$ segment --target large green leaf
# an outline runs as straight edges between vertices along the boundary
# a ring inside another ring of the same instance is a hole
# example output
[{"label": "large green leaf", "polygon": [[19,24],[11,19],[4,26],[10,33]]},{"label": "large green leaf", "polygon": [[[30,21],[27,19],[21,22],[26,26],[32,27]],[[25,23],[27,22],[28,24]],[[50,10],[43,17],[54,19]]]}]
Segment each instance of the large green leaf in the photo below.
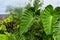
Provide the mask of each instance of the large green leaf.
[{"label": "large green leaf", "polygon": [[26,9],[22,15],[21,19],[20,30],[20,34],[24,34],[22,33],[27,32],[29,27],[31,27],[32,23],[33,25],[34,19],[33,14],[34,12],[29,9],[29,10]]},{"label": "large green leaf", "polygon": [[53,7],[50,5],[48,5],[42,13],[42,21],[44,29],[44,30],[48,36],[49,35],[52,34],[52,29],[53,31],[52,27],[56,22],[57,21],[59,17],[58,13],[54,10],[53,11]]},{"label": "large green leaf", "polygon": [[60,13],[60,8],[58,6],[54,11],[53,8],[51,5],[48,5],[42,13],[41,18],[42,16],[42,21],[44,30],[47,36],[48,35],[53,35],[54,40],[60,40],[60,37],[59,39],[60,35],[60,15],[59,17]]},{"label": "large green leaf", "polygon": [[52,33],[51,31],[53,30],[51,30],[52,28],[52,22],[53,16],[51,15],[53,11],[53,8],[50,4],[49,7],[48,5],[42,13],[42,21],[44,29],[44,30],[48,36],[49,35]]}]

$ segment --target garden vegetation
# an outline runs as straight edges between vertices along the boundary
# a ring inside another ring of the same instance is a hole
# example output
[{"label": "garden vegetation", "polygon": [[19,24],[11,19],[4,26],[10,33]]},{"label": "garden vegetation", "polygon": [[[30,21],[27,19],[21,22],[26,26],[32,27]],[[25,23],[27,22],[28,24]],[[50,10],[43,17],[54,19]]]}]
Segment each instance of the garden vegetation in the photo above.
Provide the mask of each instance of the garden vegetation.
[{"label": "garden vegetation", "polygon": [[0,40],[60,40],[60,7],[56,7],[55,9],[52,5],[47,5],[43,11],[41,8],[43,4],[43,3],[40,2],[40,0],[34,0],[33,6],[32,7],[30,3],[28,3],[28,6],[27,4],[25,8],[15,8],[11,10],[9,9],[8,11],[10,12],[9,17],[5,19],[0,21]]}]

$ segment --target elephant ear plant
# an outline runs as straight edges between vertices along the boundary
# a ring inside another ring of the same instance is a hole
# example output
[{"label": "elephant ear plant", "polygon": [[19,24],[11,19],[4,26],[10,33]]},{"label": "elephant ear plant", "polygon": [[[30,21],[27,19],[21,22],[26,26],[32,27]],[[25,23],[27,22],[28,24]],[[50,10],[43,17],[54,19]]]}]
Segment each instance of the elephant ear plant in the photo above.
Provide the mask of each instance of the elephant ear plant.
[{"label": "elephant ear plant", "polygon": [[[26,39],[26,38],[23,38],[24,36],[23,34],[25,34],[26,32],[28,32],[29,29],[34,26],[32,26],[35,22],[37,16],[38,15],[39,18],[40,15],[37,14],[40,14],[40,9],[38,9],[39,8],[39,6],[42,6],[39,4],[40,0],[37,1],[35,0],[34,2],[36,2],[36,3],[34,3],[34,5],[33,5],[34,7],[31,6],[31,4],[29,4],[26,6],[26,9],[24,10],[24,13],[23,12],[21,17],[21,23],[20,23],[20,40],[24,40],[25,39],[25,40],[28,40],[28,38]],[[31,36],[32,37],[32,39],[29,39],[29,40],[33,40],[33,36]],[[35,5],[35,4],[38,4],[38,5]],[[37,13],[37,12],[39,12]],[[35,8],[36,7],[36,8]],[[31,34],[30,35],[31,35]],[[29,37],[29,36],[28,36]],[[22,37],[22,38],[21,37]]]},{"label": "elephant ear plant", "polygon": [[[41,8],[40,8],[42,6],[42,3],[40,2],[40,0],[34,0],[33,6],[32,7],[30,3],[24,9],[21,9],[21,8],[15,8],[10,12],[12,14],[7,18],[10,19],[10,16],[13,20],[14,23],[13,23],[13,26],[12,27],[13,27],[13,31],[12,28],[10,29],[11,25],[10,25],[11,23],[10,24],[8,23],[7,24],[2,24],[2,25],[0,25],[0,30],[2,30],[3,33],[0,32],[0,40],[60,40],[60,7],[53,8],[53,6],[52,5],[49,5],[47,7],[46,6],[44,10],[41,10]],[[9,32],[6,29],[8,29],[9,28]],[[11,20],[8,20],[9,23]],[[5,28],[8,27],[8,28]],[[5,27],[3,28],[3,27]],[[11,15],[12,15],[12,16]],[[10,27],[9,27],[10,26]],[[11,30],[11,31],[10,30]],[[12,31],[12,32],[11,32]]]},{"label": "elephant ear plant", "polygon": [[[41,16],[41,18],[44,30],[47,36],[50,36],[50,39],[47,40],[53,40],[54,39],[55,40],[60,40],[60,7],[56,7],[55,9],[51,6],[53,5],[49,5],[42,11]],[[52,38],[53,38],[53,39],[52,39]]]}]

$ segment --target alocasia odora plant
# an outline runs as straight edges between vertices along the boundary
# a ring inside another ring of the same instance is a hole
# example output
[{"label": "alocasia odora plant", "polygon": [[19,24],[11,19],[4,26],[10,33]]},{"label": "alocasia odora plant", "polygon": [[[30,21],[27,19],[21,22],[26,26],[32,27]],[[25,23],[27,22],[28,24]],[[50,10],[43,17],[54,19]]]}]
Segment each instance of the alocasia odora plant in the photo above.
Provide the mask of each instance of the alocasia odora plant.
[{"label": "alocasia odora plant", "polygon": [[59,36],[60,38],[60,7],[58,7],[54,9],[52,6],[53,5],[49,5],[42,11],[41,16],[41,18],[43,25],[44,30],[47,36],[48,35],[53,35],[51,36],[55,39],[53,40],[60,40]]}]

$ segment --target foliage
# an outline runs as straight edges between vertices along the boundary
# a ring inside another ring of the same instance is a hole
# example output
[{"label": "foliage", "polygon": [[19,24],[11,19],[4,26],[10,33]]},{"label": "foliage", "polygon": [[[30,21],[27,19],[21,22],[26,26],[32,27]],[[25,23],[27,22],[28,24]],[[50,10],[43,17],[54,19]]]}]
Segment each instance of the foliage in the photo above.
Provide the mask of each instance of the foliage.
[{"label": "foliage", "polygon": [[[50,36],[54,38],[54,40],[59,40],[59,38],[60,34],[59,36],[60,32],[59,34],[60,25],[59,22],[60,24],[60,19],[59,21],[60,17],[59,15],[60,15],[59,13],[60,9],[59,11],[58,7],[56,9],[52,9],[54,8],[50,5],[48,5],[42,13],[41,15],[42,19],[43,27],[46,34],[47,35],[52,35]],[[57,9],[58,11],[56,11]],[[51,38],[51,40],[52,40],[52,39]]]},{"label": "foliage", "polygon": [[11,10],[12,9],[8,9],[10,12],[9,16],[7,16],[9,17],[5,19],[0,22],[0,40],[60,40],[60,37],[59,39],[60,35],[60,7],[53,8],[53,6],[51,5],[47,5],[49,6],[45,7],[45,9],[41,11],[40,7],[42,6],[42,2],[41,4],[40,0],[36,1],[38,0],[34,0],[33,6],[31,6],[30,2],[24,9],[22,8],[14,8]]},{"label": "foliage", "polygon": [[4,34],[0,34],[0,40],[8,40],[8,36]]}]

